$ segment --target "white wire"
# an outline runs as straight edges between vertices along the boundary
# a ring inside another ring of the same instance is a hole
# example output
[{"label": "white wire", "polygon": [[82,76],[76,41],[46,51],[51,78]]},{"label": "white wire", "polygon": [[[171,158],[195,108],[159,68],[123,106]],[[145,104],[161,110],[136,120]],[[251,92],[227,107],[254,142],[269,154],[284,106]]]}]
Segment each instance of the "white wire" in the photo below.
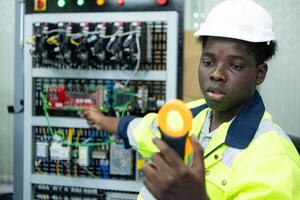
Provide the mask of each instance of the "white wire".
[{"label": "white wire", "polygon": [[72,39],[77,39],[83,37],[84,35],[80,33],[76,33],[72,34],[68,34],[66,35],[72,37]]},{"label": "white wire", "polygon": [[122,33],[120,33],[116,32],[118,33],[117,36],[124,36],[132,34],[136,34],[140,32],[137,30],[133,30],[135,31],[130,31]]},{"label": "white wire", "polygon": [[141,56],[141,50],[139,41],[139,37],[137,33],[136,35],[136,39],[137,55],[137,62],[135,68],[135,69],[129,76],[125,83],[125,87],[127,87],[128,84],[132,78],[137,72],[140,66]]},{"label": "white wire", "polygon": [[88,35],[97,34],[99,35],[99,37],[106,39],[106,38],[110,38],[118,36],[120,37],[124,36],[138,33],[138,31],[136,30],[132,31],[130,31],[122,33],[119,32],[121,31],[118,31],[111,35],[102,35],[102,31],[93,31],[85,33]]},{"label": "white wire", "polygon": [[[135,34],[139,32],[136,30],[132,31],[130,31],[122,33],[121,33],[118,31],[111,35],[102,35],[102,31],[94,31],[83,33],[74,33],[68,34],[69,36],[77,38],[82,37],[87,35],[98,34],[100,38],[101,38],[105,39],[114,37],[118,36],[120,37],[132,34]],[[45,34],[58,33],[64,33],[68,31],[64,29],[52,29],[52,30],[45,32]]]},{"label": "white wire", "polygon": [[67,31],[64,29],[53,29],[49,31],[44,32],[47,34],[56,33],[56,32],[59,33],[63,33]]}]

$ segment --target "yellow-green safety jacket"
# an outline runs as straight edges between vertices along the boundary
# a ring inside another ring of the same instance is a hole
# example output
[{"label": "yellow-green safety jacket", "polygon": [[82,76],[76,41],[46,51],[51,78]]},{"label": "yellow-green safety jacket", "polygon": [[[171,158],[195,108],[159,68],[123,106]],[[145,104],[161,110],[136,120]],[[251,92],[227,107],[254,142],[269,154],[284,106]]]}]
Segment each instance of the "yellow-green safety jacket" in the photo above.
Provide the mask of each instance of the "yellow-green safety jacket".
[{"label": "yellow-green safety jacket", "polygon": [[[211,200],[221,200],[230,199],[241,200],[245,199],[250,200],[258,199],[269,200],[300,200],[300,156],[285,132],[272,122],[271,115],[265,111],[264,103],[257,91],[252,99],[232,121],[224,123],[219,126],[210,142],[204,152],[205,174],[207,192]],[[141,119],[137,120],[132,116],[121,119],[118,130],[125,141],[126,146],[133,145],[144,157],[149,158],[159,149],[151,142],[154,135],[160,137],[156,122],[157,114],[151,113]],[[210,109],[207,105],[204,98],[187,104],[193,114],[193,123],[190,135],[194,134],[199,138],[200,132],[204,123],[207,114]],[[150,200],[154,199],[146,188],[142,188],[138,199]],[[121,133],[125,131],[127,136]]]}]

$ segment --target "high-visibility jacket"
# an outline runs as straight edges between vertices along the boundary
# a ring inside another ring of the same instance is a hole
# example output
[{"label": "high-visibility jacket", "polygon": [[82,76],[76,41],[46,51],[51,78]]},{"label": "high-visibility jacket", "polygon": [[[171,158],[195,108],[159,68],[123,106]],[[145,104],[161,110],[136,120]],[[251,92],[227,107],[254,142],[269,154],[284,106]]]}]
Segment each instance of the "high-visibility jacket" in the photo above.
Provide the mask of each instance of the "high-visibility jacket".
[{"label": "high-visibility jacket", "polygon": [[[265,112],[263,101],[257,91],[252,99],[231,122],[226,122],[220,125],[204,152],[205,174],[207,192],[211,200],[233,199],[240,200],[245,199],[250,200],[259,199],[282,200],[288,199],[292,200],[300,200],[300,157],[293,144],[283,130],[273,123],[270,113]],[[153,134],[160,136],[156,126],[156,121],[157,115],[152,113],[147,115],[138,123],[132,129],[132,135],[138,151],[145,157],[150,158],[158,149],[152,142]],[[192,110],[193,116],[193,125],[190,134],[194,134],[198,137],[203,125],[207,113],[210,109],[203,99],[186,104]],[[144,187],[138,199],[150,200],[154,197]],[[127,129],[129,122],[132,118],[122,125],[119,128]]]}]

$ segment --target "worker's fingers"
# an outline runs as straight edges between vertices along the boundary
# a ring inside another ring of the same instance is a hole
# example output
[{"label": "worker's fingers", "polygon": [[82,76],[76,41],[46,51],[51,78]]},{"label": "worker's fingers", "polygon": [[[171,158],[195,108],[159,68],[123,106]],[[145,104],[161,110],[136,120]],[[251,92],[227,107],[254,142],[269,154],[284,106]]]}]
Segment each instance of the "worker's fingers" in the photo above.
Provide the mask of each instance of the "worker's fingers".
[{"label": "worker's fingers", "polygon": [[152,156],[151,160],[155,166],[155,167],[160,175],[163,177],[164,177],[172,176],[173,174],[172,173],[173,171],[171,167],[169,166],[168,165],[164,159],[162,158],[161,154],[157,153],[156,153]]},{"label": "worker's fingers", "polygon": [[85,117],[89,115],[90,113],[95,112],[99,112],[99,109],[97,107],[93,107],[89,106],[87,107],[83,107],[79,110],[79,114],[81,117]]},{"label": "worker's fingers", "polygon": [[199,172],[203,173],[204,169],[204,164],[203,153],[203,149],[199,143],[198,142],[195,136],[194,135],[191,137],[191,141],[193,149],[193,159],[192,168]]},{"label": "worker's fingers", "polygon": [[91,124],[89,127],[93,129],[100,130],[98,131],[102,130],[101,127],[102,126],[98,126],[100,125],[93,123],[95,124]]},{"label": "worker's fingers", "polygon": [[101,116],[102,115],[103,115],[102,113],[97,110],[83,110],[81,113],[81,117],[82,117],[88,120],[94,120]]},{"label": "worker's fingers", "polygon": [[90,119],[87,118],[86,120],[88,124],[94,123],[94,121]]},{"label": "worker's fingers", "polygon": [[145,178],[144,177],[143,182],[144,184],[149,191],[149,192],[155,196],[160,195],[156,192],[158,191],[154,188],[157,187],[154,183],[152,183],[149,179]]},{"label": "worker's fingers", "polygon": [[84,111],[98,111],[99,110],[98,107],[94,106],[84,106],[86,107],[82,107],[81,110]]},{"label": "worker's fingers", "polygon": [[143,180],[144,184],[151,193],[155,196],[159,195],[157,194],[156,194],[158,190],[156,189],[159,178],[159,174],[156,169],[154,165],[150,164],[146,164],[142,169],[143,175],[144,173],[144,178]]},{"label": "worker's fingers", "polygon": [[95,124],[96,123],[92,120],[87,120],[88,125],[90,126]]}]

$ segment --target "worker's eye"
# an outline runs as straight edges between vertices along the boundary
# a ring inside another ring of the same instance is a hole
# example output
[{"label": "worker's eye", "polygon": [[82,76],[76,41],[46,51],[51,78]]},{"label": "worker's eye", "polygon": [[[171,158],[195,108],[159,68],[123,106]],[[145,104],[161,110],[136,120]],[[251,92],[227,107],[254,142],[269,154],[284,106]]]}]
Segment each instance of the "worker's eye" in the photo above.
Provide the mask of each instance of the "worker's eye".
[{"label": "worker's eye", "polygon": [[231,64],[230,67],[235,70],[240,70],[244,67],[242,65],[238,64]]},{"label": "worker's eye", "polygon": [[215,63],[212,63],[214,62],[208,59],[203,59],[201,62],[203,66],[208,67],[214,66],[212,65]]}]

